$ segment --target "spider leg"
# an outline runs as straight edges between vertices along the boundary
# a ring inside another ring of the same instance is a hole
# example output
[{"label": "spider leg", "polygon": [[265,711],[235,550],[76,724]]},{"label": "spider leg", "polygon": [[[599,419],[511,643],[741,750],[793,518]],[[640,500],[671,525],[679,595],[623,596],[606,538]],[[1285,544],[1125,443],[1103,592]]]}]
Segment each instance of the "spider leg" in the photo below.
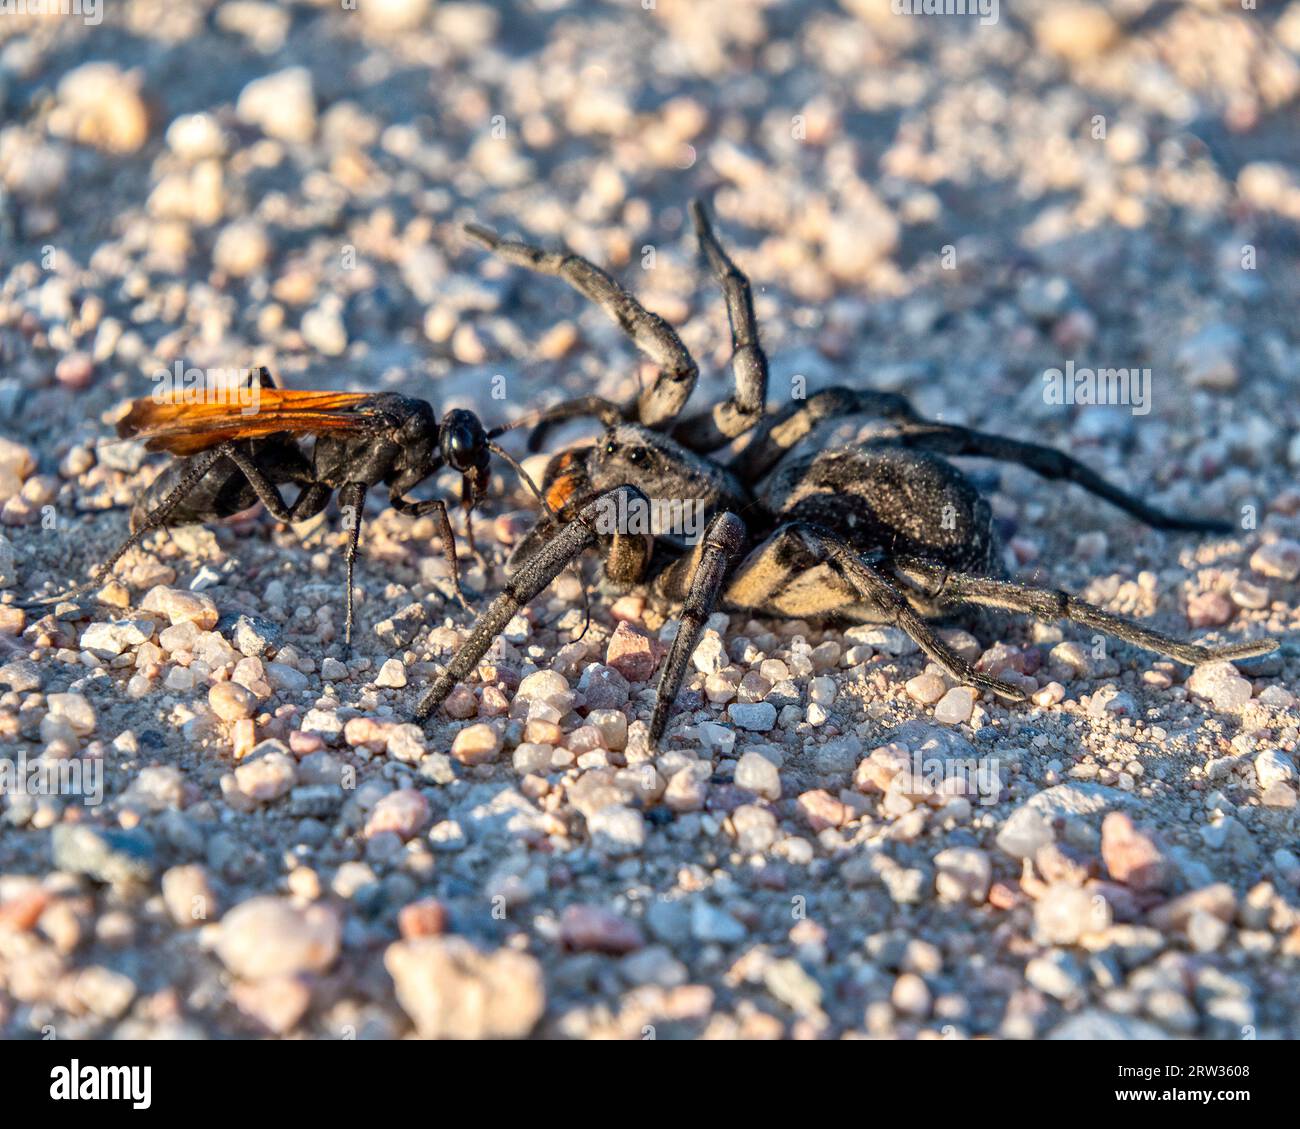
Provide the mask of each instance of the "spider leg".
[{"label": "spider leg", "polygon": [[926,422],[905,425],[881,440],[896,445],[920,448],[941,454],[980,457],[1017,463],[1045,478],[1071,482],[1100,497],[1149,526],[1158,529],[1213,533],[1229,533],[1233,528],[1230,522],[1166,513],[1114,485],[1071,456],[1053,448],[990,434],[959,426]]},{"label": "spider leg", "polygon": [[939,638],[931,625],[912,606],[896,578],[870,563],[846,540],[828,532],[805,526],[800,532],[815,544],[853,587],[888,616],[893,625],[904,631],[926,655],[950,676],[962,684],[989,691],[1007,700],[1023,701],[1027,695],[1019,688],[978,670]]},{"label": "spider leg", "polygon": [[691,557],[680,560],[662,576],[661,590],[686,583],[685,599],[679,618],[679,627],[661,676],[649,733],[651,744],[657,743],[663,734],[704,625],[716,604],[732,561],[745,540],[746,530],[743,521],[733,513],[724,512],[714,516]]},{"label": "spider leg", "polygon": [[464,228],[468,236],[507,262],[547,275],[560,278],[606,312],[660,369],[654,384],[640,395],[637,407],[640,422],[647,427],[659,427],[676,417],[691,394],[698,374],[698,367],[673,328],[661,317],[647,310],[608,274],[583,257],[567,252],[549,252],[524,242],[501,239],[494,231],[472,223]]},{"label": "spider leg", "polygon": [[[840,535],[812,523],[797,520],[782,526],[740,565],[726,591],[727,606],[759,611],[774,609],[791,616],[832,614],[855,597],[874,611],[875,615],[905,632],[931,660],[959,683],[974,686],[1010,700],[1023,700],[1026,694],[1017,687],[979,671],[948,646],[909,601],[909,591],[898,579],[868,559]],[[798,579],[815,573],[819,564],[829,565],[845,586],[841,592],[823,581],[806,586],[795,595]]]},{"label": "spider leg", "polygon": [[908,579],[920,578],[926,585],[928,594],[945,602],[972,603],[1028,614],[1045,623],[1065,619],[1096,629],[1121,640],[1170,657],[1191,666],[1213,661],[1247,659],[1272,652],[1278,645],[1274,639],[1249,642],[1215,648],[1188,642],[1151,629],[1087,603],[1066,592],[949,571],[942,567],[916,558],[898,558],[893,565]]},{"label": "spider leg", "polygon": [[456,686],[472,672],[494,641],[517,612],[545,589],[564,567],[586,550],[598,544],[611,510],[624,509],[645,497],[634,486],[620,486],[598,497],[583,507],[572,521],[565,524],[510,576],[504,589],[480,615],[470,634],[419,700],[415,713],[416,720],[425,720]]},{"label": "spider leg", "polygon": [[792,448],[816,427],[827,420],[860,414],[896,421],[909,421],[918,419],[908,401],[899,394],[856,390],[837,386],[818,391],[806,399],[793,401],[778,412],[768,416],[759,423],[747,445],[729,464],[729,468],[746,481],[757,482]]},{"label": "spider leg", "polygon": [[765,408],[768,380],[768,361],[760,342],[749,280],[736,266],[720,245],[702,201],[691,202],[691,213],[700,246],[721,286],[726,303],[733,351],[731,362],[734,384],[734,396],[710,410],[685,420],[674,429],[673,437],[693,451],[704,453],[718,449],[755,426],[762,417]]}]

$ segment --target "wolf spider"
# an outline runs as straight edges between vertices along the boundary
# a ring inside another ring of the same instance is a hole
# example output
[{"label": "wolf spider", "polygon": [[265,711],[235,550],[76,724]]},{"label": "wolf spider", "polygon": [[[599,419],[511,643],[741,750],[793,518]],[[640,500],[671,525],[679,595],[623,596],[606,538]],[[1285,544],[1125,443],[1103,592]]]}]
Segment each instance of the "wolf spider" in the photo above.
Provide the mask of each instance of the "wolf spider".
[{"label": "wolf spider", "polygon": [[[512,553],[508,582],[419,701],[415,717],[423,721],[475,667],[511,618],[584,551],[598,550],[607,586],[617,591],[640,585],[681,612],[679,626],[662,672],[650,727],[656,745],[664,731],[707,618],[714,609],[780,617],[830,617],[897,626],[952,679],[1011,701],[1025,700],[1022,688],[977,669],[941,639],[928,621],[959,605],[983,605],[1027,614],[1041,621],[1070,620],[1189,665],[1259,656],[1276,648],[1271,639],[1213,648],[1175,638],[1093,606],[1068,593],[1004,579],[990,507],[967,477],[942,455],[975,456],[1018,463],[1049,479],[1075,483],[1156,529],[1226,533],[1227,522],[1165,513],[1104,480],[1072,457],[1051,448],[920,418],[901,395],[833,387],[764,417],[767,363],[760,345],[748,282],[720,247],[698,202],[692,209],[699,242],[726,294],[733,348],[734,396],[707,413],[676,423],[698,371],[674,331],[587,260],[501,240],[483,228],[470,228],[471,235],[507,260],[564,278],[608,311],[662,368],[655,384],[627,409],[590,396],[542,413],[532,423],[595,415],[606,427],[599,442],[558,453],[549,463],[541,489],[559,522],[544,514]],[[868,436],[857,443],[797,456],[790,450],[819,423],[849,414],[869,417]],[[694,541],[664,519],[664,503],[690,504],[708,520],[703,535]],[[729,463],[708,453],[748,433],[748,443]],[[649,515],[649,531],[627,527],[632,512]]]}]

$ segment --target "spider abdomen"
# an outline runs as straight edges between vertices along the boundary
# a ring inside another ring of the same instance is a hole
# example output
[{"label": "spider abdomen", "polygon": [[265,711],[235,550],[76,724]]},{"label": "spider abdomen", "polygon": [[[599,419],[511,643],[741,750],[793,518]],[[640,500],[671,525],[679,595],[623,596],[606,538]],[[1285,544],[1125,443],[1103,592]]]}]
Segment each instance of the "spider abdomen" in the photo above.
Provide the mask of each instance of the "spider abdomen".
[{"label": "spider abdomen", "polygon": [[837,533],[863,553],[878,551],[891,556],[920,556],[958,569],[986,572],[997,563],[990,507],[956,466],[928,453],[891,448],[837,448],[783,464],[767,481],[760,495],[763,507],[782,522],[805,521]]}]

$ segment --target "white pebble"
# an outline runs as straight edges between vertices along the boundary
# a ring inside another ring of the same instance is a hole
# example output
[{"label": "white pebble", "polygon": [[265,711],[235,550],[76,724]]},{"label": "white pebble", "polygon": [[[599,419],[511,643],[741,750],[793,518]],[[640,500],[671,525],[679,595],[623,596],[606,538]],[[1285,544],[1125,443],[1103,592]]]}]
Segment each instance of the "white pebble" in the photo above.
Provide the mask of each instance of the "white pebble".
[{"label": "white pebble", "polygon": [[778,767],[771,760],[759,753],[751,751],[743,754],[737,762],[734,773],[734,782],[737,787],[772,801],[779,800],[781,795],[781,785]]},{"label": "white pebble", "polygon": [[407,678],[405,666],[399,659],[393,658],[386,661],[381,668],[375,680],[375,685],[382,688],[401,688],[407,686]]},{"label": "white pebble", "polygon": [[936,722],[953,725],[963,723],[969,720],[974,706],[976,692],[970,687],[955,687],[947,692],[936,705],[934,711],[934,718]]}]

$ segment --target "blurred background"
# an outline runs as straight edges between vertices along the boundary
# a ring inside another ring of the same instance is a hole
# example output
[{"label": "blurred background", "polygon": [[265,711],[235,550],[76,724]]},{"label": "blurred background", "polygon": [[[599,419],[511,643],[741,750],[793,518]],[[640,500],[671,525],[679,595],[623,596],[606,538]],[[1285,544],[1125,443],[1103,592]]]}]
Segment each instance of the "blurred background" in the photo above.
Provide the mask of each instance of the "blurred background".
[{"label": "blurred background", "polygon": [[[630,394],[638,361],[615,328],[560,284],[491,265],[458,231],[469,218],[581,252],[610,268],[682,331],[702,365],[699,402],[725,394],[727,345],[722,308],[689,238],[683,205],[695,193],[712,199],[724,238],[754,281],[778,401],[796,378],[905,390],[930,414],[1015,429],[1028,423],[1068,446],[1097,445],[1116,471],[1133,456],[1179,499],[1181,480],[1198,481],[1201,502],[1223,508],[1297,460],[1294,339],[1300,3],[1016,3],[965,14],[912,14],[907,0],[535,0],[489,4],[424,0],[65,1],[68,14],[0,16],[0,360],[0,419],[9,431],[63,447],[101,432],[98,415],[162,367],[269,364],[291,386],[393,387],[500,418],[564,393]],[[1072,359],[1079,365],[1151,366],[1152,414],[1046,405],[1041,373]],[[1257,471],[1258,482],[1225,470],[1229,460]]]}]

